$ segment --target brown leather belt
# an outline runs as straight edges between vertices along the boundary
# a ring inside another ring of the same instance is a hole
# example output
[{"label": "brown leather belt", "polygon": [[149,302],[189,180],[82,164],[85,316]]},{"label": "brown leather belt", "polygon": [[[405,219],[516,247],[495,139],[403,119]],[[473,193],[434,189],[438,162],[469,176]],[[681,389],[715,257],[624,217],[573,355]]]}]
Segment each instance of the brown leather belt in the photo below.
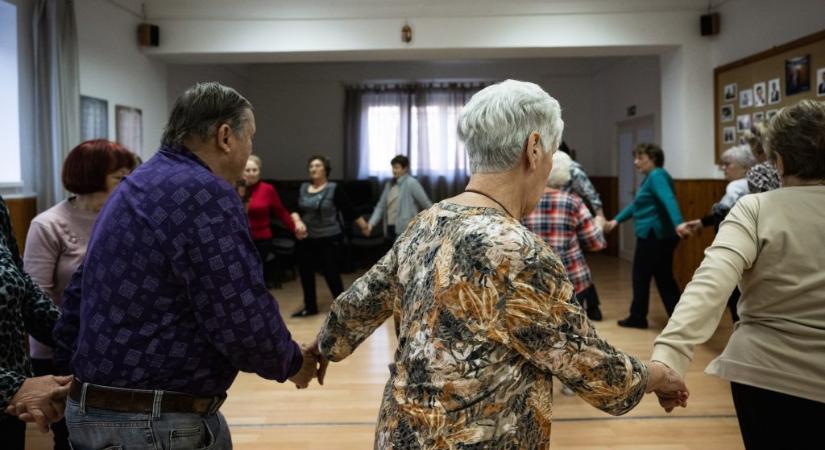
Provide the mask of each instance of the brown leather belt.
[{"label": "brown leather belt", "polygon": [[[155,396],[154,391],[117,388],[91,384],[87,384],[85,396],[85,406],[119,412],[152,414],[154,410]],[[202,415],[215,414],[226,399],[226,394],[210,397],[197,397],[192,395],[170,391],[162,391],[160,406],[160,412],[175,413],[193,413]],[[80,403],[82,397],[83,383],[75,379],[71,383],[69,398]]]}]

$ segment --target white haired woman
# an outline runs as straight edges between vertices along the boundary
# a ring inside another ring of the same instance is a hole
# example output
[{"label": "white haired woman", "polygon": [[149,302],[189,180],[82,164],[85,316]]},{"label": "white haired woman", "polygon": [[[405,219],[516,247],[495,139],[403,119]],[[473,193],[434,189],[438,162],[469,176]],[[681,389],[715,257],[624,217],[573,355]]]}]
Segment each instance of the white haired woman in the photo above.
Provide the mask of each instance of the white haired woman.
[{"label": "white haired woman", "polygon": [[574,285],[576,297],[581,305],[586,308],[588,317],[592,320],[601,320],[601,313],[592,280],[591,273],[583,254],[582,245],[589,251],[599,251],[607,246],[602,230],[597,225],[592,215],[581,197],[573,193],[561,190],[571,181],[571,159],[566,153],[556,152],[553,156],[553,164],[544,193],[535,209],[522,221],[525,226],[540,237],[560,256],[569,279]]},{"label": "white haired woman", "polygon": [[666,410],[687,403],[682,380],[663,364],[643,362],[612,347],[601,339],[575,299],[574,287],[566,277],[562,263],[552,249],[518,222],[534,208],[543,192],[563,127],[558,102],[535,84],[509,80],[483,89],[472,97],[459,118],[458,132],[467,149],[472,175],[465,192],[437,204],[415,218],[384,257],[334,302],[313,349],[332,362],[344,359],[391,315],[399,326],[398,344],[376,426],[375,448],[520,448],[543,449],[549,448],[554,375],[595,406],[611,414],[622,414],[635,407],[646,391],[656,390]]},{"label": "white haired woman", "polygon": [[[746,175],[747,171],[757,162],[748,144],[730,148],[721,155],[721,167],[725,175],[725,179],[729,181],[724,195],[719,202],[714,204],[709,214],[699,219],[684,222],[677,227],[677,234],[682,235],[687,235],[699,232],[703,227],[714,226],[714,231],[718,231],[719,225],[740,197],[750,192]],[[736,288],[728,299],[728,306],[733,322],[738,321],[737,304],[741,292]]]},{"label": "white haired woman", "polygon": [[740,198],[721,225],[713,243],[705,252],[705,258],[685,290],[667,326],[655,341],[653,358],[665,362],[684,375],[690,363],[695,345],[705,342],[714,334],[730,293],[738,283],[742,293],[738,308],[740,318],[722,354],[706,367],[706,373],[729,380],[742,435],[747,449],[778,448],[798,449],[816,447],[820,439],[820,427],[825,420],[825,270],[825,146],[825,103],[805,100],[787,107],[771,120],[766,133],[766,149],[782,177],[782,188]]}]

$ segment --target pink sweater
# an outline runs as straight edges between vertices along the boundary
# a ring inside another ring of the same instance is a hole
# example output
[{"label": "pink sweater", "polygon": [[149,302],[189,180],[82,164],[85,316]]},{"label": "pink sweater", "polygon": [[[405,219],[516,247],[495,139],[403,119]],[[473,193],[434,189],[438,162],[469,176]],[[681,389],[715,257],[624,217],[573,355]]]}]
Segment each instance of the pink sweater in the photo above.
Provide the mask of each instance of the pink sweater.
[{"label": "pink sweater", "polygon": [[[84,257],[91,232],[97,213],[78,209],[72,206],[69,200],[64,200],[34,218],[28,232],[23,260],[25,270],[38,285],[59,305],[65,288]],[[50,348],[30,337],[30,353],[32,358],[43,359],[52,358],[52,352]]]}]

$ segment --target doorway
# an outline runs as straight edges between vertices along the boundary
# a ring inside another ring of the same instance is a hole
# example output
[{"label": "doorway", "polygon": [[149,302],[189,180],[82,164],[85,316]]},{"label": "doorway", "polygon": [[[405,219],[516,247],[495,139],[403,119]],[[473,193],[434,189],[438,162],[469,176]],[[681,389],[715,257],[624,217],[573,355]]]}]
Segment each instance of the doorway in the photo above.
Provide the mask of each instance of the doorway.
[{"label": "doorway", "polygon": [[[617,123],[618,174],[619,199],[619,206],[620,210],[632,203],[643,178],[635,169],[633,162],[634,157],[633,150],[637,144],[644,142],[655,142],[654,119],[653,115],[649,115]],[[619,227],[619,257],[629,261],[633,259],[636,241],[635,237],[634,226],[631,219]]]}]

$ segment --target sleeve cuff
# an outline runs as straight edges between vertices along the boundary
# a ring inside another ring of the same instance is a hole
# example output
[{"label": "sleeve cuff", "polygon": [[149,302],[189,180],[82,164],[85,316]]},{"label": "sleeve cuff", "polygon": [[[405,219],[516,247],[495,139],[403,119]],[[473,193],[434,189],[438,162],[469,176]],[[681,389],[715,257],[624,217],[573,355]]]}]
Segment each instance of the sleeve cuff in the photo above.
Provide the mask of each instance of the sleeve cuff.
[{"label": "sleeve cuff", "polygon": [[677,372],[682,376],[684,376],[692,360],[687,356],[664,344],[655,344],[650,360],[654,361],[658,361],[663,363]]}]

